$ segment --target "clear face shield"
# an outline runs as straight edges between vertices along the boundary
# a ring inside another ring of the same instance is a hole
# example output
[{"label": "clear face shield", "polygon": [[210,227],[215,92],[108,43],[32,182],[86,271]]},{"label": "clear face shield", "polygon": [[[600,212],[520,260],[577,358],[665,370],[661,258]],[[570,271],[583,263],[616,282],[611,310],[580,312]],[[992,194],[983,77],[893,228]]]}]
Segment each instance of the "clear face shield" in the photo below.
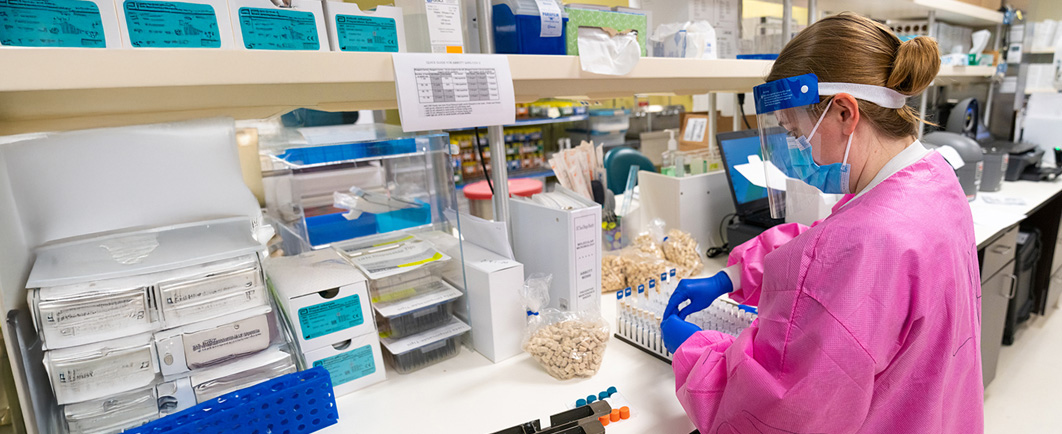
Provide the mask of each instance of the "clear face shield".
[{"label": "clear face shield", "polygon": [[786,186],[796,179],[829,194],[850,194],[851,167],[848,160],[854,134],[848,136],[843,158],[839,161],[825,161],[822,155],[823,145],[818,132],[833,104],[832,97],[821,111],[816,108],[823,98],[842,93],[889,108],[902,108],[906,97],[891,89],[877,86],[843,83],[820,83],[813,73],[770,82],[754,87],[754,95],[763,161],[751,161],[758,156],[750,156],[749,165],[762,165],[763,179],[749,180],[766,190],[772,218],[784,218],[786,206]]}]

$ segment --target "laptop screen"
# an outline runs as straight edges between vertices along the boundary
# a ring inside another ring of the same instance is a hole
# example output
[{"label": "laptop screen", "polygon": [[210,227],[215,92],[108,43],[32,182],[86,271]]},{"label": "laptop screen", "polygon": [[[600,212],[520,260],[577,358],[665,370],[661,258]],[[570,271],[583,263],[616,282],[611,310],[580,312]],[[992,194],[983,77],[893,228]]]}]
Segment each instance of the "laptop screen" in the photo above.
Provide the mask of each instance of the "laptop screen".
[{"label": "laptop screen", "polygon": [[[753,184],[735,167],[749,163],[749,157],[754,155],[762,160],[762,152],[758,129],[717,134],[717,139],[723,159],[724,165],[737,210],[739,214],[745,214],[762,210],[768,208],[767,189]],[[770,140],[785,140],[785,130],[780,128],[777,132],[768,136]]]}]

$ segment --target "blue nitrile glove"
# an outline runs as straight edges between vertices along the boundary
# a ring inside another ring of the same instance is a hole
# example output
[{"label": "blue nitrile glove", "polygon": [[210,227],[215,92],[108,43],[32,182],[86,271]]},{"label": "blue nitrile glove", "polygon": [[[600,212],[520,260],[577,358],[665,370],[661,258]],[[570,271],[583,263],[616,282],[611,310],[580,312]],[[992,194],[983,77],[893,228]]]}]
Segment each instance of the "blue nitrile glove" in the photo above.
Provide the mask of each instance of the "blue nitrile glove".
[{"label": "blue nitrile glove", "polygon": [[[689,315],[707,308],[719,297],[732,291],[734,286],[726,272],[721,271],[712,277],[693,279],[684,279],[680,281],[676,290],[672,295],[664,312],[664,317],[676,315],[683,320]],[[679,306],[687,300],[691,303],[680,310]]]},{"label": "blue nitrile glove", "polygon": [[665,346],[670,353],[675,353],[679,347],[691,336],[695,333],[702,330],[701,328],[693,324],[683,320],[676,316],[672,315],[665,318],[661,324],[662,336]]}]

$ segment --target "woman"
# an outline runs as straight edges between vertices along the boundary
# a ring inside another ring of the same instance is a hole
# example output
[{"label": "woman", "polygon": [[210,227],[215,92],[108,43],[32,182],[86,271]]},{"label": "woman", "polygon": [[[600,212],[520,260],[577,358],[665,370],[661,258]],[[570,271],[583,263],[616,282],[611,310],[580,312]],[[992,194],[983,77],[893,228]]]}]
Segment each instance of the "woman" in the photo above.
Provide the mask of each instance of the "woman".
[{"label": "woman", "polygon": [[[809,109],[810,122],[792,118],[793,109],[779,110],[778,119],[791,135],[790,150],[808,146],[815,162],[789,173],[829,193],[849,193],[835,206],[830,216],[810,227],[794,224],[776,226],[731,252],[729,268],[708,279],[683,280],[670,301],[662,326],[665,341],[673,353],[677,396],[701,433],[983,433],[983,393],[980,351],[980,280],[971,211],[953,170],[939,154],[928,151],[915,139],[920,119],[902,100],[927,88],[940,69],[937,44],[924,36],[903,43],[885,27],[856,15],[844,14],[820,20],[796,36],[783,50],[767,78],[768,83],[809,76],[823,82]],[[760,308],[758,321],[736,338],[712,331],[702,331],[683,319],[708,305],[717,297],[728,292],[733,300]]]}]

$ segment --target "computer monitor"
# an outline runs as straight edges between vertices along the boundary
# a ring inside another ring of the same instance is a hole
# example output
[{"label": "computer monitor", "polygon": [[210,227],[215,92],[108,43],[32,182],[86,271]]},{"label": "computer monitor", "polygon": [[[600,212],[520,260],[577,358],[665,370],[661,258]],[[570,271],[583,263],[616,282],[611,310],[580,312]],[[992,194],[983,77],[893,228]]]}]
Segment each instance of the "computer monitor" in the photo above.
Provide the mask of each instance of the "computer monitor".
[{"label": "computer monitor", "polygon": [[[768,209],[769,205],[767,189],[753,184],[734,167],[747,163],[750,155],[756,155],[762,160],[761,142],[758,130],[754,129],[716,134],[725,170],[734,200],[737,214],[742,216]],[[768,130],[770,140],[786,140],[786,132],[784,128],[776,127]]]}]

